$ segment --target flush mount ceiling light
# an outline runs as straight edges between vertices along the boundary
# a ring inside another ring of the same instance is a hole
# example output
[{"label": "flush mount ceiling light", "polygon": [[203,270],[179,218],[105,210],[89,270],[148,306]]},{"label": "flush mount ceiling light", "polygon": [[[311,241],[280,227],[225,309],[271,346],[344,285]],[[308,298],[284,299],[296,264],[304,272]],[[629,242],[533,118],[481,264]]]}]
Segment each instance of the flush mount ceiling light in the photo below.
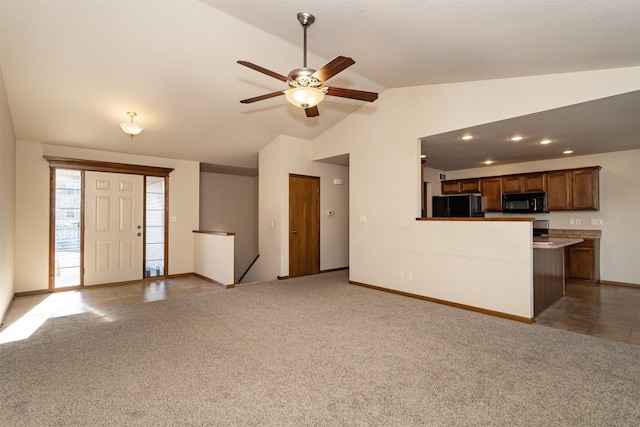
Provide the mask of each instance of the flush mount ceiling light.
[{"label": "flush mount ceiling light", "polygon": [[490,165],[494,163],[494,161],[492,160],[487,160],[483,162],[481,162],[487,165]]},{"label": "flush mount ceiling light", "polygon": [[133,118],[137,117],[137,113],[133,112],[127,112],[127,114],[130,118],[130,122],[126,123],[120,123],[120,126],[124,133],[128,135],[132,138],[140,134],[144,129],[144,127],[138,124],[133,123]]},{"label": "flush mount ceiling light", "polygon": [[563,154],[568,155],[568,154],[572,154],[573,152],[573,150],[567,150],[563,151]]},{"label": "flush mount ceiling light", "polygon": [[474,137],[471,135],[465,135],[461,137],[463,138],[462,139],[466,141],[470,140]]},{"label": "flush mount ceiling light", "polygon": [[512,137],[511,136],[510,141],[512,141],[517,142],[523,140],[524,138],[523,136],[517,135]]},{"label": "flush mount ceiling light", "polygon": [[552,140],[548,139],[544,139],[540,141],[539,140],[539,144],[546,145],[552,143]]}]

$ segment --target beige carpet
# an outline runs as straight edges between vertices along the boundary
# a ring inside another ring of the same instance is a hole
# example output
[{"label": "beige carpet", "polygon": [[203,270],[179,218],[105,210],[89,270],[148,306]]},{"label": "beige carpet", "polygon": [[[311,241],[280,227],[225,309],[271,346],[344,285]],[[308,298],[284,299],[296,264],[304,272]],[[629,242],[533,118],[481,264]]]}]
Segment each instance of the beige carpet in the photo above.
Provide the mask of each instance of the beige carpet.
[{"label": "beige carpet", "polygon": [[533,325],[528,325],[347,284],[347,271],[295,279],[239,286],[230,290],[48,320],[29,340],[0,345],[0,425],[13,426],[49,425],[132,425],[387,426],[507,426],[640,426],[640,347]]}]

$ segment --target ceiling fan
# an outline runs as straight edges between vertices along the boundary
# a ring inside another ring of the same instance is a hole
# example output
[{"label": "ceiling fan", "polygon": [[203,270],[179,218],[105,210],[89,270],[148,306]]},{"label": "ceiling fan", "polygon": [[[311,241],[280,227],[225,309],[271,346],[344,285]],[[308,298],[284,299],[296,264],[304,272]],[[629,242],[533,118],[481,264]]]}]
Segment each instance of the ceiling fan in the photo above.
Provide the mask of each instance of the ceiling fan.
[{"label": "ceiling fan", "polygon": [[284,94],[287,100],[294,105],[304,109],[307,117],[317,117],[319,113],[317,105],[324,99],[325,95],[347,98],[370,102],[375,101],[378,97],[378,93],[325,86],[326,81],[355,63],[352,58],[339,56],[318,70],[307,67],[307,28],[315,21],[315,17],[309,13],[297,13],[298,20],[303,27],[304,37],[304,50],[303,67],[292,70],[287,77],[246,61],[236,61],[242,65],[287,83],[289,89],[278,91],[247,99],[241,100],[240,103],[251,103],[275,97]]}]

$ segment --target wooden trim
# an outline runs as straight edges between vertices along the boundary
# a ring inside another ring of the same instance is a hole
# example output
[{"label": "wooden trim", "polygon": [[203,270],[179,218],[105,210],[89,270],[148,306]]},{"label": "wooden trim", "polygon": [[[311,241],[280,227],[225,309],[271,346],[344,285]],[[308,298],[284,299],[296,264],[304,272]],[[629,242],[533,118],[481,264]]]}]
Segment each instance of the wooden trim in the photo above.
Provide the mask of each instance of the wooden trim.
[{"label": "wooden trim", "polygon": [[199,274],[194,272],[192,275],[199,278],[209,282],[223,287],[227,289],[233,288],[236,286],[233,284],[226,284],[228,285],[222,284],[222,283],[208,277]]},{"label": "wooden trim", "polygon": [[196,230],[193,230],[193,233],[210,234],[214,235],[229,236],[235,236],[236,234],[235,232],[217,231]]},{"label": "wooden trim", "polygon": [[621,282],[612,281],[604,280],[600,280],[600,284],[615,286],[636,288],[640,289],[640,284]]},{"label": "wooden trim", "polygon": [[194,276],[195,273],[178,273],[180,274],[176,274],[166,275],[166,278],[169,279],[180,278],[185,277]]},{"label": "wooden trim", "polygon": [[86,185],[85,172],[83,169],[81,172],[81,186],[80,217],[80,278],[79,282],[80,286],[84,286],[85,268],[85,189]]},{"label": "wooden trim", "polygon": [[49,184],[50,188],[49,195],[49,258],[48,285],[48,289],[55,289],[55,205],[56,199],[55,195],[56,191],[55,187],[56,185],[56,168],[50,168]]},{"label": "wooden trim", "polygon": [[[317,273],[313,273],[305,275],[297,276],[294,277],[301,277],[314,275],[332,272],[339,271],[347,270],[350,268],[347,266],[343,267],[331,269],[321,270]],[[288,275],[284,276],[276,276],[278,280],[286,280],[291,278],[293,278]]]},{"label": "wooden trim", "polygon": [[529,217],[505,218],[485,218],[467,217],[463,218],[453,217],[452,218],[448,217],[430,217],[428,218],[416,218],[416,221],[467,221],[490,222],[532,222],[536,219]]},{"label": "wooden trim", "polygon": [[51,156],[43,156],[49,163],[51,168],[58,168],[94,171],[144,175],[166,177],[175,169],[171,168],[138,165],[112,162],[108,162],[88,160]]},{"label": "wooden trim", "polygon": [[[146,265],[147,257],[146,250],[147,230],[146,225],[147,227],[147,177],[145,174],[143,177],[143,198],[142,203],[143,203],[142,234],[142,254],[143,256],[141,270],[142,268],[141,274],[143,278],[146,278]],[[163,272],[166,273],[166,268],[163,268]]]},{"label": "wooden trim", "polygon": [[476,307],[444,300],[438,299],[416,294],[396,290],[363,283],[349,280],[349,283],[355,285],[377,290],[414,298],[436,303],[453,307],[463,309],[493,316],[507,319],[529,324],[533,324],[533,318],[528,318],[491,310],[484,309]]},{"label": "wooden trim", "polygon": [[[164,194],[164,274],[166,277],[169,273],[169,179],[168,175],[164,175],[164,184],[165,189]],[[145,211],[145,218],[146,216],[146,209]]]},{"label": "wooden trim", "polygon": [[331,269],[321,270],[318,274],[325,273],[340,271],[348,270],[350,268],[347,266],[345,267],[335,268]]}]

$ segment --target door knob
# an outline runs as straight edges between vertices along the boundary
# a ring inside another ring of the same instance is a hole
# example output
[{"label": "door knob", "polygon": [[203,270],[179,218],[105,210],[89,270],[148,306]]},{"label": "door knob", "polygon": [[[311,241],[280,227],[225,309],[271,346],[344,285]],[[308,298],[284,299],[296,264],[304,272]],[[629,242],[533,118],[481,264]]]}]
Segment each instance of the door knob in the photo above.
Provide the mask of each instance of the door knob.
[{"label": "door knob", "polygon": [[297,234],[297,230],[292,230],[292,234]]},{"label": "door knob", "polygon": [[141,235],[141,233],[137,233],[137,236],[140,237]]},{"label": "door knob", "polygon": [[141,225],[139,225],[138,224],[137,229],[141,229]]}]

